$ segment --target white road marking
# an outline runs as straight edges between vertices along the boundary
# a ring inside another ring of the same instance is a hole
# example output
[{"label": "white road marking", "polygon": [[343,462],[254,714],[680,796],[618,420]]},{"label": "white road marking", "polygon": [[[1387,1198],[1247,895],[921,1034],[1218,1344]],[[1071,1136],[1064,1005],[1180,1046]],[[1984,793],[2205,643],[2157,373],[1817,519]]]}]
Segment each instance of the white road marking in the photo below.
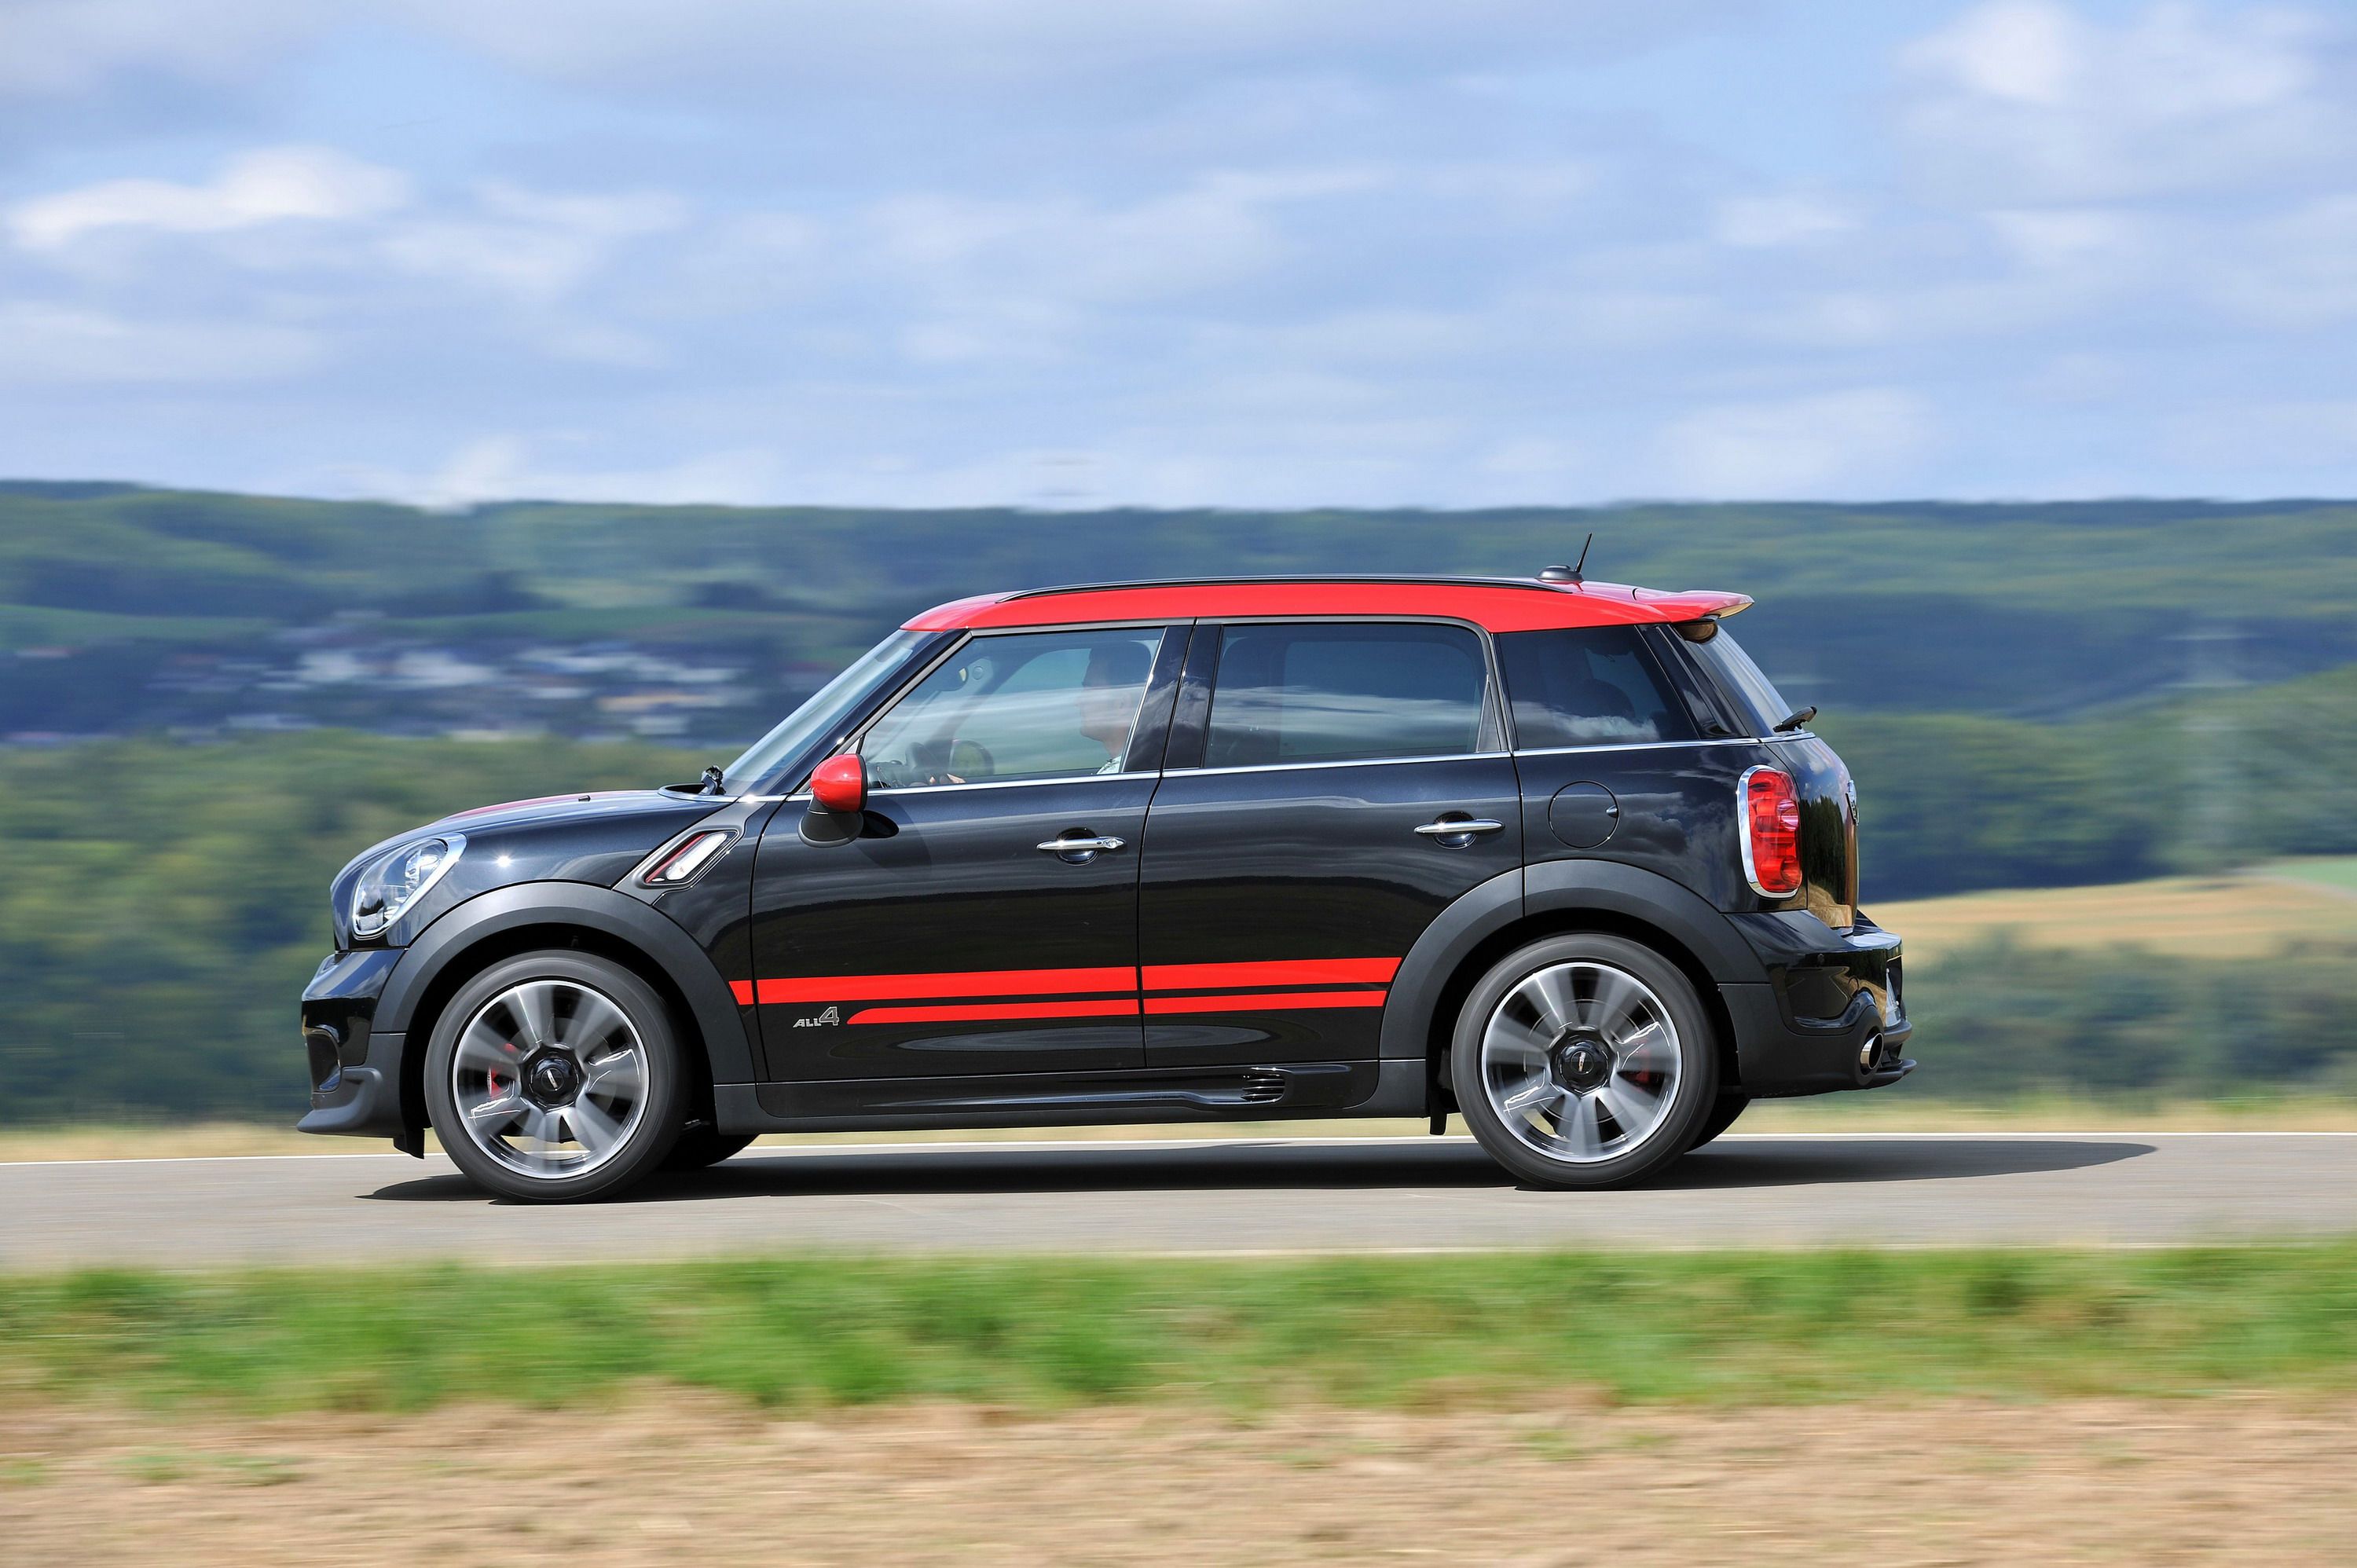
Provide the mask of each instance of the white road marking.
[{"label": "white road marking", "polygon": [[[813,1157],[834,1155],[1088,1151],[1135,1152],[1270,1148],[1479,1146],[1469,1134],[1342,1135],[1265,1138],[1075,1139],[1028,1141],[981,1141],[753,1145],[734,1159],[754,1156]],[[2357,1138],[2357,1130],[2228,1130],[2193,1131],[2106,1128],[2061,1131],[1992,1128],[1970,1131],[1809,1131],[1725,1133],[1713,1144],[1819,1142],[2015,1141],[2168,1137],[2173,1139]],[[409,1158],[396,1151],[361,1151],[236,1155],[157,1155],[0,1161],[0,1167]],[[446,1158],[436,1151],[427,1160]]]}]

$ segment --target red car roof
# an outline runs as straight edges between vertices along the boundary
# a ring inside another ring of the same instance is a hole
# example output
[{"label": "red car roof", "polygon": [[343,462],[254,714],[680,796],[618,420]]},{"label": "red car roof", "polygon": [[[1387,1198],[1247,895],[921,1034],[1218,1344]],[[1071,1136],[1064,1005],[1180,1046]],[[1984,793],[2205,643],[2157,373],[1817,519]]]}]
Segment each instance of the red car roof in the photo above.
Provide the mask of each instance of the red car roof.
[{"label": "red car roof", "polygon": [[1518,579],[1306,579],[1207,580],[1102,585],[974,596],[936,607],[905,623],[905,629],[926,631],[1062,624],[1083,621],[1131,621],[1244,616],[1417,616],[1465,619],[1497,632],[1687,620],[1735,614],[1753,603],[1746,595],[1700,590],[1668,592],[1593,581],[1578,584]]}]

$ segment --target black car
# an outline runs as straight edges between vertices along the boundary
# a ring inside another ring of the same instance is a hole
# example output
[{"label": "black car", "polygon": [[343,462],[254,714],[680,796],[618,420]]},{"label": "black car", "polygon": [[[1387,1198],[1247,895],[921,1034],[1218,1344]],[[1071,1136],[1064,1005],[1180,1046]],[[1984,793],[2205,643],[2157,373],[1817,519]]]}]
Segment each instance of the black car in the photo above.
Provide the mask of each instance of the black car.
[{"label": "black car", "polygon": [[1877,1087],[1908,1073],[1899,940],[1857,908],[1856,796],[1846,768],[1721,628],[1747,597],[1606,585],[1553,567],[1535,579],[1193,581],[1067,588],[961,599],[909,621],[730,765],[691,785],[516,802],[457,814],[367,850],[334,881],[335,942],[301,1005],[314,1091],[304,1131],[379,1136],[420,1154],[425,1127],[479,1185],[524,1199],[611,1194],[655,1170],[722,1160],[760,1133],[1359,1116],[1463,1117],[1499,1162],[1529,1183],[1594,1187],[1648,1174],[1723,1131],[1752,1099]]}]

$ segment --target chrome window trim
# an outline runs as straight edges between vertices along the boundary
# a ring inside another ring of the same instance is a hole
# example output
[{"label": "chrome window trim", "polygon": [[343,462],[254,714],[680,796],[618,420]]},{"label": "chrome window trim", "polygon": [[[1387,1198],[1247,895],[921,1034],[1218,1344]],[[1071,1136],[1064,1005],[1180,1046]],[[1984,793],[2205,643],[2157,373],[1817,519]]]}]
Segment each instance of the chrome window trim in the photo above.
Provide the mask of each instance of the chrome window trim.
[{"label": "chrome window trim", "polygon": [[1599,743],[1589,746],[1518,749],[1511,754],[1516,757],[1577,755],[1601,752],[1620,752],[1727,746],[1749,746],[1760,743],[1753,737],[1699,737],[1695,739],[1619,743]]},{"label": "chrome window trim", "polygon": [[[921,786],[877,787],[866,790],[868,798],[980,789],[996,789],[1082,783],[1092,780],[1131,780],[1157,779],[1162,775],[1153,770],[1134,770],[1110,773],[1066,774],[1037,779],[977,780],[970,783]],[[778,799],[789,801],[807,801],[813,797],[805,790]]]},{"label": "chrome window trim", "polygon": [[1216,775],[1226,775],[1380,766],[1400,766],[1511,757],[1513,754],[1501,750],[1426,756],[1371,757],[1268,764],[1189,768],[1165,770],[1165,779],[1180,779]]}]

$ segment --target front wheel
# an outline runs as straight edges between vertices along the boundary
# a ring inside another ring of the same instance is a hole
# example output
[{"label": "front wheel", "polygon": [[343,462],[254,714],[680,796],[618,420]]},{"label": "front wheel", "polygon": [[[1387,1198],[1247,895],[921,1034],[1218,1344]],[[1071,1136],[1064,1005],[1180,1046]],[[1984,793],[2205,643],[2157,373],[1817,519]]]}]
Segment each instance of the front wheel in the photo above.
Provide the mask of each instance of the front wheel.
[{"label": "front wheel", "polygon": [[528,1201],[562,1202],[611,1196],[660,1167],[679,1134],[683,1117],[683,1064],[662,997],[634,972],[608,960],[578,952],[544,950],[494,964],[457,991],[435,1025],[424,1069],[428,1112],[445,1152],[474,1182],[498,1195]]},{"label": "front wheel", "polygon": [[663,1162],[663,1169],[671,1171],[686,1171],[705,1168],[726,1160],[748,1146],[753,1142],[755,1133],[722,1133],[706,1122],[690,1127],[681,1134]]},{"label": "front wheel", "polygon": [[1708,1115],[1705,1118],[1688,1152],[1706,1145],[1729,1129],[1752,1101],[1750,1096],[1738,1090],[1722,1090]]},{"label": "front wheel", "polygon": [[1600,1187],[1632,1181],[1659,1169],[1685,1151],[1717,1101],[1717,1055],[1709,1022],[1693,985],[1675,966],[1642,944],[1608,935],[1570,935],[1534,942],[1504,959],[1476,986],[1461,1012],[1450,1050],[1455,1097],[1477,1139],[1499,1163],[1525,1182],[1556,1187]]}]

